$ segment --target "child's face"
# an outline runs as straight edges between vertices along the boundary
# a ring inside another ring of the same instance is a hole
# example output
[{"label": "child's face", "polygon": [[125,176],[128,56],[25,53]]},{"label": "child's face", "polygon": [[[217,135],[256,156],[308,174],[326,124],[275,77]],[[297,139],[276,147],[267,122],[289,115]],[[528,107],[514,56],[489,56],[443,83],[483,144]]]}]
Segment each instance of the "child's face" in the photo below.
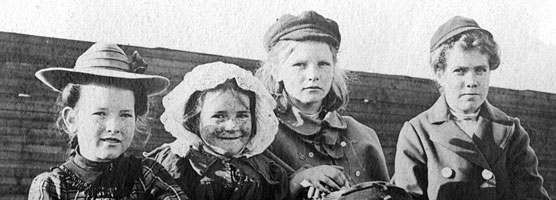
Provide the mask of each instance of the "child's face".
[{"label": "child's face", "polygon": [[130,146],[134,135],[135,128],[134,93],[130,90],[110,86],[94,84],[81,85],[81,95],[74,109],[71,109],[69,117],[65,119],[69,126],[70,130],[75,130],[78,138],[79,148],[81,155],[90,160],[95,161],[104,161],[117,158]]},{"label": "child's face", "polygon": [[304,104],[317,103],[321,102],[331,89],[335,65],[333,58],[333,54],[328,44],[321,42],[297,42],[291,53],[283,63],[279,70],[278,79],[282,81],[287,92],[290,97],[293,97],[294,105],[298,103]]},{"label": "child's face", "polygon": [[199,120],[200,126],[200,135],[205,142],[213,146],[218,147],[225,151],[225,155],[230,156],[239,153],[246,145],[249,142],[251,134],[251,115],[249,107],[249,99],[247,95],[238,92],[217,90],[208,92],[205,96],[201,111]]}]

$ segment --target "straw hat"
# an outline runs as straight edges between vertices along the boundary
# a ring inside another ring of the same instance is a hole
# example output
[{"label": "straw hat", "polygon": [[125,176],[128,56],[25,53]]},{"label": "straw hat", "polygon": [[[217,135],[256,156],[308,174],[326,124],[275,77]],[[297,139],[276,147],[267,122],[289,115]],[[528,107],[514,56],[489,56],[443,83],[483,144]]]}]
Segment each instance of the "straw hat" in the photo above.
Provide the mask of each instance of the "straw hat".
[{"label": "straw hat", "polygon": [[69,83],[79,83],[97,77],[104,77],[138,81],[146,91],[147,96],[151,96],[164,92],[169,85],[169,80],[165,77],[153,75],[147,75],[141,74],[146,70],[148,66],[137,52],[133,54],[130,62],[127,56],[116,44],[97,43],[93,45],[78,58],[73,68],[50,68],[42,69],[36,72],[35,76],[45,84],[59,93]]}]

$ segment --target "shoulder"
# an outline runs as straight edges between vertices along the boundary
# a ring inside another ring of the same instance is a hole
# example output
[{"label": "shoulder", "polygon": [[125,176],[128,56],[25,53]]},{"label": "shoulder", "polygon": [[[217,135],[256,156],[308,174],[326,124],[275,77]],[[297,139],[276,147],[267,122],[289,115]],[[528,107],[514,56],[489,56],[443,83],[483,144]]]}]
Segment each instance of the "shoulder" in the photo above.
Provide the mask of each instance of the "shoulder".
[{"label": "shoulder", "polygon": [[346,122],[348,130],[357,130],[369,132],[375,133],[375,131],[371,128],[363,124],[352,117],[351,116],[347,116],[341,115],[340,117]]},{"label": "shoulder", "polygon": [[31,186],[29,190],[29,199],[42,199],[45,195],[52,196],[58,196],[61,194],[57,194],[57,191],[61,191],[61,187],[63,186],[62,180],[64,180],[62,177],[62,171],[55,167],[51,172],[45,172],[40,174],[33,179]]},{"label": "shoulder", "polygon": [[40,174],[33,179],[32,185],[40,185],[38,186],[52,185],[57,183],[59,184],[61,180],[61,176],[60,172],[54,171],[50,171],[52,172],[45,172]]},{"label": "shoulder", "polygon": [[378,140],[378,138],[377,134],[375,130],[361,123],[350,116],[343,116],[342,114],[341,118],[346,122],[347,126],[346,133],[348,137],[355,137],[359,138],[364,137],[369,137],[369,138],[374,140],[374,139]]},{"label": "shoulder", "polygon": [[181,157],[175,154],[171,151],[171,147],[167,145],[163,145],[155,149],[148,153],[143,154],[146,158],[142,159],[146,164],[150,164],[152,161],[160,163],[160,164],[166,168],[171,165],[176,163]]}]

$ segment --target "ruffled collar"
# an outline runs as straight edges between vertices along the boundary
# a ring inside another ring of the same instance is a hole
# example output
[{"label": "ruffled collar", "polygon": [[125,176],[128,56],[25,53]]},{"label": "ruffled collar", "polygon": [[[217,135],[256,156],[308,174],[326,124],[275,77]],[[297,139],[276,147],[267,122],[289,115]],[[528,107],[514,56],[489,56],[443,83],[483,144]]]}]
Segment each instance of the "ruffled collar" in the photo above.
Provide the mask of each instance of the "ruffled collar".
[{"label": "ruffled collar", "polygon": [[282,112],[276,109],[276,114],[280,122],[299,135],[299,136],[303,141],[314,145],[315,149],[321,154],[330,156],[337,159],[343,157],[344,155],[343,149],[340,143],[340,131],[347,129],[347,122],[335,111],[325,112],[323,119],[315,119],[300,112],[298,117],[302,117],[303,123],[299,124],[291,108],[286,111]]}]

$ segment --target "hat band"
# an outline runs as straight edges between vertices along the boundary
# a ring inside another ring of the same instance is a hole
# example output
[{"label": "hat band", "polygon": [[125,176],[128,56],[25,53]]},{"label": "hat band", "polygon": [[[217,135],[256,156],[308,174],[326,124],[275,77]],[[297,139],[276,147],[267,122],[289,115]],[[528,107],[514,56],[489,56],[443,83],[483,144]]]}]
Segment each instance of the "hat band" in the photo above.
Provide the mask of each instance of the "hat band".
[{"label": "hat band", "polygon": [[98,70],[98,68],[102,68],[104,69],[121,71],[126,72],[130,72],[129,64],[124,62],[120,60],[100,59],[90,59],[92,60],[87,60],[76,63],[76,65],[74,68],[75,71],[91,71]]}]

